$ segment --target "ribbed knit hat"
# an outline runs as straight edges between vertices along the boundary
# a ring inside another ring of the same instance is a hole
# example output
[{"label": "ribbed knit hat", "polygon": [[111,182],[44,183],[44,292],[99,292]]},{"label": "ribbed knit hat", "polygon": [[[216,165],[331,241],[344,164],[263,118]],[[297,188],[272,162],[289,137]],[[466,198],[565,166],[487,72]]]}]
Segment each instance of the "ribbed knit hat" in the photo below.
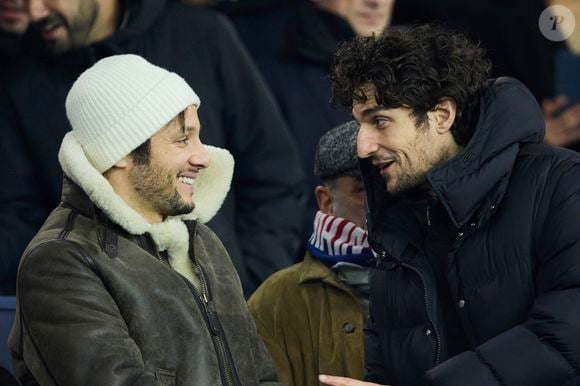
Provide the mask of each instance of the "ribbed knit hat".
[{"label": "ribbed knit hat", "polygon": [[314,174],[321,178],[327,178],[342,175],[360,176],[356,145],[356,139],[360,125],[355,121],[350,121],[332,129],[327,132],[321,137],[317,146],[315,157]]},{"label": "ribbed knit hat", "polygon": [[80,75],[73,85],[66,99],[66,113],[76,139],[81,145],[90,163],[101,173],[107,170],[124,157],[143,143],[190,105],[200,106],[200,99],[183,78],[176,74],[154,65],[137,55],[118,55],[102,59]]}]

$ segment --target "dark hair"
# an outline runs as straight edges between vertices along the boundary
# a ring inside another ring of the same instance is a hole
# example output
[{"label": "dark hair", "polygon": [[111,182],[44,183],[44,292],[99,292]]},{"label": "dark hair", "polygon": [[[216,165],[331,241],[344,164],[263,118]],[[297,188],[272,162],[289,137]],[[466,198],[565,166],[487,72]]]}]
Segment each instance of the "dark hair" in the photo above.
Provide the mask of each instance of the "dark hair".
[{"label": "dark hair", "polygon": [[[151,141],[149,137],[147,140],[140,145],[129,154],[137,165],[148,165],[150,160]],[[178,120],[179,125],[182,127],[182,130],[185,130],[184,123],[184,119],[185,110],[183,110],[175,117],[168,123],[164,127],[164,128],[175,120]]]},{"label": "dark hair", "polygon": [[335,55],[331,73],[333,103],[351,108],[354,103],[362,103],[366,102],[365,91],[374,86],[377,104],[388,108],[409,107],[418,127],[427,121],[427,112],[432,110],[443,97],[453,98],[457,106],[456,120],[451,130],[456,143],[464,146],[469,140],[475,127],[474,121],[478,115],[479,97],[486,83],[491,67],[490,61],[484,57],[484,50],[461,34],[440,26],[430,25],[422,25],[405,28],[389,28],[379,37],[359,37],[340,45]]},{"label": "dark hair", "polygon": [[133,160],[136,165],[148,165],[150,157],[150,139],[148,139],[129,154]]}]

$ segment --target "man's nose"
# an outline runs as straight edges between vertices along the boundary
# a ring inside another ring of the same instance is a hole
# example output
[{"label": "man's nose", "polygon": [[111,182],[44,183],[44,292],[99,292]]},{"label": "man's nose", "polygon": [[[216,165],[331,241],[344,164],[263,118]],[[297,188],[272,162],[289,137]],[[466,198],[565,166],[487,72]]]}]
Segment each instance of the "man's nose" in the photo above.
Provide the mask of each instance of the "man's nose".
[{"label": "man's nose", "polygon": [[373,9],[375,9],[379,8],[379,1],[377,0],[365,0],[364,3],[367,6]]},{"label": "man's nose", "polygon": [[46,6],[43,0],[27,0],[27,10],[28,14],[32,23],[34,23],[44,19],[50,14],[50,10]]},{"label": "man's nose", "polygon": [[193,151],[189,159],[189,163],[194,166],[200,169],[204,169],[208,167],[210,162],[210,159],[208,151],[205,145],[202,144],[201,141],[197,141],[194,146]]},{"label": "man's nose", "polygon": [[357,153],[358,157],[363,158],[367,158],[377,151],[378,147],[376,139],[374,133],[369,129],[362,126],[360,127],[357,137]]}]

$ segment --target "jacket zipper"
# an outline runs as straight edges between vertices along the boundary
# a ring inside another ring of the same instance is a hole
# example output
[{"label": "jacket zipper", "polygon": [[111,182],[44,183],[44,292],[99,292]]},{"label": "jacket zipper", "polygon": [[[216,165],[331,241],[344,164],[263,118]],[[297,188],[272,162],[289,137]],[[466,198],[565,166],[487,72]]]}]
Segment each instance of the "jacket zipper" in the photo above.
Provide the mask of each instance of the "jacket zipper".
[{"label": "jacket zipper", "polygon": [[[235,386],[240,384],[234,378],[231,364],[228,357],[224,340],[221,335],[222,331],[218,318],[208,297],[208,290],[204,275],[200,265],[193,257],[194,268],[200,279],[201,289],[197,290],[189,280],[176,272],[185,282],[196,300],[203,310],[206,323],[209,328],[213,343],[218,355],[220,375],[222,379],[222,383],[226,386]],[[157,252],[156,256],[159,261],[164,264],[168,264]]]},{"label": "jacket zipper", "polygon": [[[426,283],[422,274],[417,270],[411,267],[409,268],[415,271],[420,277],[423,283],[424,293],[424,299],[426,311],[428,315],[429,320],[433,327],[435,334],[437,345],[436,355],[435,362],[435,366],[439,365],[440,360],[441,348],[441,343],[439,333],[436,325],[431,314],[431,309],[430,304],[428,299],[428,295]],[[428,204],[426,210],[427,227],[432,227],[431,215],[430,210],[432,205]]]},{"label": "jacket zipper", "polygon": [[228,359],[228,356],[226,350],[226,346],[221,334],[222,330],[216,313],[211,302],[208,299],[208,290],[204,275],[200,265],[195,258],[193,258],[194,268],[200,279],[201,289],[200,299],[202,302],[203,306],[210,328],[216,349],[217,349],[220,362],[223,366],[220,366],[220,372],[222,372],[222,378],[224,378],[226,386],[238,384],[234,380],[232,365]]},{"label": "jacket zipper", "polygon": [[435,366],[439,365],[440,361],[441,351],[441,340],[440,335],[433,317],[432,316],[432,312],[428,297],[427,287],[426,282],[422,273],[416,268],[411,266],[406,263],[402,263],[402,266],[406,267],[418,274],[423,284],[424,294],[424,301],[425,307],[429,321],[433,328],[436,340],[436,347]]}]

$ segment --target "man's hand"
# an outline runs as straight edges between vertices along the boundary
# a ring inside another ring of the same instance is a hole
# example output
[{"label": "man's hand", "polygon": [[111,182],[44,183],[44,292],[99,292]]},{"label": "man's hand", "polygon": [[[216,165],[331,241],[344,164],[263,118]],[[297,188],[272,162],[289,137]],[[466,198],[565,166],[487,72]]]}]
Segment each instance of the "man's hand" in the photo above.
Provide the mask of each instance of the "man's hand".
[{"label": "man's hand", "polygon": [[542,104],[542,109],[545,117],[546,125],[546,131],[544,143],[555,146],[568,146],[580,141],[580,103],[561,111],[566,105],[567,101],[564,96],[560,96],[551,100],[545,99]]},{"label": "man's hand", "polygon": [[382,386],[374,383],[365,382],[349,378],[333,376],[323,375],[319,375],[319,381],[323,384],[331,386]]}]

